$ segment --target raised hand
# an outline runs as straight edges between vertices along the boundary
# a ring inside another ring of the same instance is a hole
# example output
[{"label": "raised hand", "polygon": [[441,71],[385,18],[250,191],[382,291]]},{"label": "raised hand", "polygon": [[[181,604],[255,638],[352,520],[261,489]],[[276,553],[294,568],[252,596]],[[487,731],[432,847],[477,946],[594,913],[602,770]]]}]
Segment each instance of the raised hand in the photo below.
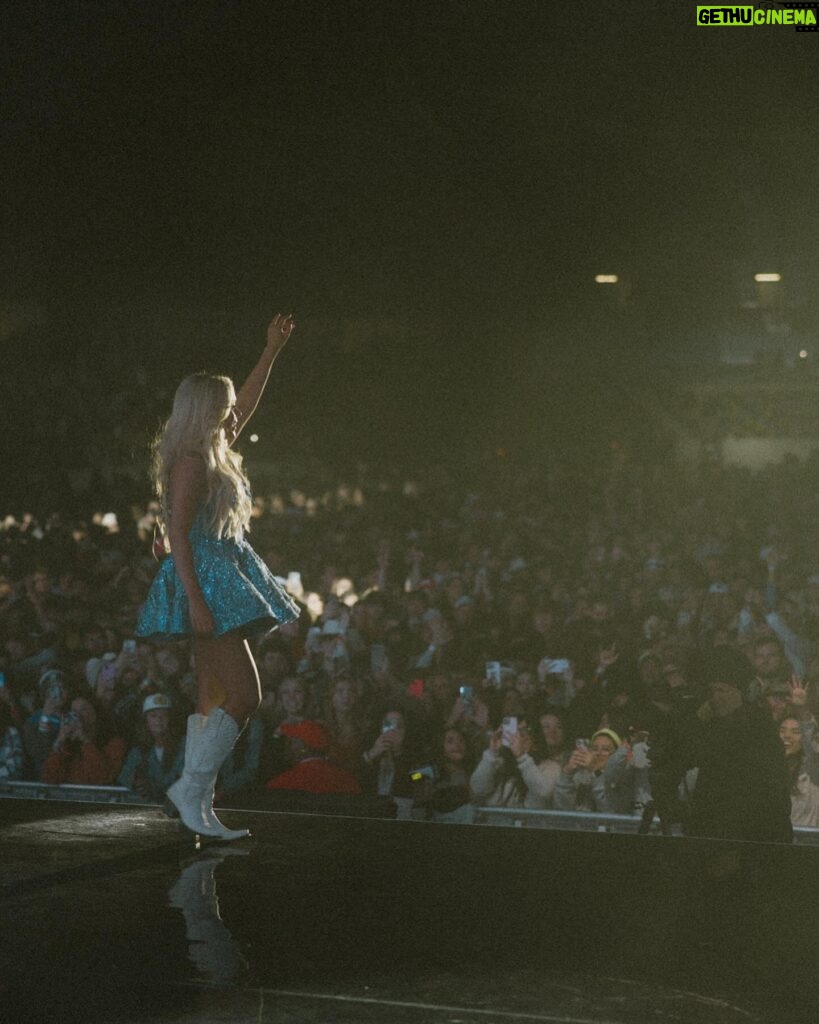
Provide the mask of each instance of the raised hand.
[{"label": "raised hand", "polygon": [[393,731],[389,730],[379,734],[373,745],[368,752],[369,761],[374,761],[388,751],[392,750],[394,743]]},{"label": "raised hand", "polygon": [[453,725],[469,717],[470,713],[470,709],[469,702],[459,695],[454,703],[449,717],[447,721],[447,725]]},{"label": "raised hand", "polygon": [[277,313],[267,328],[267,345],[275,349],[278,349],[284,346],[288,340],[295,326],[294,315],[291,313],[284,317],[281,313]]},{"label": "raised hand", "polygon": [[593,758],[591,751],[587,748],[581,748],[579,747],[574,749],[568,760],[563,768],[563,772],[567,774],[571,774],[575,771],[582,768],[587,768],[591,765]]},{"label": "raised hand", "polygon": [[807,685],[802,683],[798,676],[794,672],[788,684],[790,693],[789,701],[792,706],[801,708],[807,706]]},{"label": "raised hand", "polygon": [[599,659],[599,668],[605,670],[617,661],[619,657],[619,653],[616,649],[616,641],[608,648],[601,649]]}]

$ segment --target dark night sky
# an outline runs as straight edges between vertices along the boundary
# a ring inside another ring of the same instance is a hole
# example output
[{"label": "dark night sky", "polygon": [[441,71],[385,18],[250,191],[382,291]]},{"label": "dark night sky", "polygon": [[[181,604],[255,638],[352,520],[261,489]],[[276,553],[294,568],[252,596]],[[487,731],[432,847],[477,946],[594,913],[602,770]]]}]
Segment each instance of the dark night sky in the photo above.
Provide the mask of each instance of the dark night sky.
[{"label": "dark night sky", "polygon": [[[55,361],[82,336],[154,357],[163,345],[192,345],[178,326],[192,319],[205,349],[259,327],[273,307],[294,307],[304,321],[389,318],[416,327],[432,321],[449,337],[456,362],[472,350],[483,373],[505,335],[574,316],[594,297],[589,277],[603,268],[632,271],[647,311],[710,315],[721,308],[737,274],[772,266],[788,276],[794,295],[815,295],[819,281],[819,149],[816,126],[819,36],[781,28],[726,30],[697,28],[693,2],[575,2],[325,2],[19,2],[0,12],[3,79],[0,95],[2,206],[0,303],[7,309],[41,311],[41,341]],[[384,346],[374,347],[373,367],[390,358]]]}]

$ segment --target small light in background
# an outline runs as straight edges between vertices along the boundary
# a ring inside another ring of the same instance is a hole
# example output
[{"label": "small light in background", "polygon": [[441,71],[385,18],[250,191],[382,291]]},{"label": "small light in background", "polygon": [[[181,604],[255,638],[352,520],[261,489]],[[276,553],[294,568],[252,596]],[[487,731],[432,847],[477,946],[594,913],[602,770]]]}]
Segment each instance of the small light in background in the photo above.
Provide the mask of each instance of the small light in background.
[{"label": "small light in background", "polygon": [[599,274],[594,277],[595,283],[602,284],[617,284],[619,279],[617,275],[607,274]]},{"label": "small light in background", "polygon": [[761,283],[768,282],[777,282],[781,281],[781,275],[777,273],[756,273],[754,277],[755,282]]},{"label": "small light in background", "polygon": [[257,443],[259,440],[259,435],[254,433],[255,434],[251,434],[249,439],[251,443]]},{"label": "small light in background", "polygon": [[801,359],[805,359],[809,356],[807,350],[803,349],[799,351],[799,358]]}]

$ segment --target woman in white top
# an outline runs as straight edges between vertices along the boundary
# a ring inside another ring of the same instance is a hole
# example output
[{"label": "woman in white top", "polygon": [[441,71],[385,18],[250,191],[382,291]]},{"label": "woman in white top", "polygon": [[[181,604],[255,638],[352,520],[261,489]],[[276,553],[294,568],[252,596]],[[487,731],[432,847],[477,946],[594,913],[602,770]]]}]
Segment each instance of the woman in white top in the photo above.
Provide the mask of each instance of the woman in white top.
[{"label": "woman in white top", "polygon": [[535,809],[545,809],[551,806],[552,795],[560,770],[560,765],[546,759],[539,765],[532,755],[534,743],[525,720],[518,720],[516,732],[511,732],[507,737],[508,746],[504,745],[502,728],[490,734],[489,745],[482,756],[470,779],[470,787],[476,802],[480,805]]}]

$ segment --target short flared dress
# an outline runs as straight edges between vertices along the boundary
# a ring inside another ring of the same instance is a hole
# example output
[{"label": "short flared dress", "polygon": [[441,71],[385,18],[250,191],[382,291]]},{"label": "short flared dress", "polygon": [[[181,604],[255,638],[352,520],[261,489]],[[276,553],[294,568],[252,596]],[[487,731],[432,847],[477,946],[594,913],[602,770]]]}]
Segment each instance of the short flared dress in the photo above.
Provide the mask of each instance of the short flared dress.
[{"label": "short flared dress", "polygon": [[[199,513],[189,534],[196,574],[206,602],[215,621],[214,638],[235,631],[245,637],[269,632],[277,626],[299,618],[300,609],[243,537],[236,538],[218,537],[206,530],[204,511]],[[136,636],[157,641],[181,640],[193,635],[187,595],[174,563],[173,555],[169,554],[163,560],[139,614]]]}]

